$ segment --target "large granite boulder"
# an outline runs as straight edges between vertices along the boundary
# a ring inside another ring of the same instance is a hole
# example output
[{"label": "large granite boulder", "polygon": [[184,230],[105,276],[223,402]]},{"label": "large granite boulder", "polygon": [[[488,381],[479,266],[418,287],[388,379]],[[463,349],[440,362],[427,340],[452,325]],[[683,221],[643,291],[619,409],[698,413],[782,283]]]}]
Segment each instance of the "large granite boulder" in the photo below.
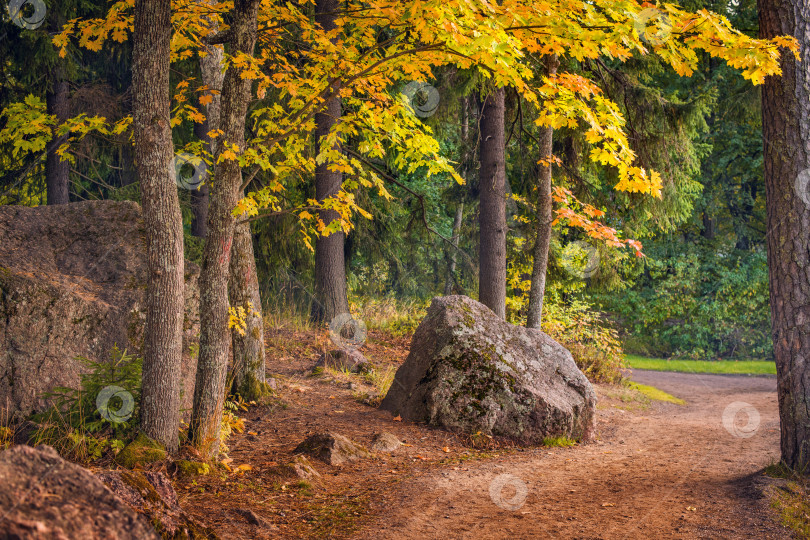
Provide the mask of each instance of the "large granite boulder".
[{"label": "large granite boulder", "polygon": [[[0,206],[0,387],[0,411],[7,408],[13,417],[20,418],[48,407],[41,395],[57,386],[76,387],[86,366],[75,358],[82,355],[94,361],[109,360],[113,345],[139,355],[142,347],[145,316],[145,294],[147,279],[144,226],[139,205],[133,202],[90,201],[64,205],[36,207]],[[190,347],[199,333],[199,294],[197,286],[199,267],[187,261],[184,352],[182,369],[184,409],[190,409],[196,368],[196,358],[190,354]]]},{"label": "large granite boulder", "polygon": [[403,420],[423,422],[470,434],[479,432],[531,444],[542,442],[544,438],[564,435],[574,439],[588,438],[592,430],[596,397],[592,386],[576,365],[569,351],[541,331],[512,325],[500,319],[485,306],[465,296],[436,297],[414,335],[409,355],[398,371],[381,408],[401,416]]},{"label": "large granite boulder", "polygon": [[140,540],[160,538],[147,517],[136,512],[112,492],[88,470],[64,460],[50,447],[15,446],[0,453],[0,538],[41,540],[50,539],[79,539],[89,540],[110,538]]}]

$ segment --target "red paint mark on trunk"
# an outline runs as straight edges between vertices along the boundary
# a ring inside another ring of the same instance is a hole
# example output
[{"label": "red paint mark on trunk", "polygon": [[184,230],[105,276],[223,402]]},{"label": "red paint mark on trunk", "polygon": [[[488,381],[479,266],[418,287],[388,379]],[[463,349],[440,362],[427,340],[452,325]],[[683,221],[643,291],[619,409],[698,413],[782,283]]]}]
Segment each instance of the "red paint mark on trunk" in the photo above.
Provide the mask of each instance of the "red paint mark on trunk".
[{"label": "red paint mark on trunk", "polygon": [[229,263],[230,255],[230,250],[232,241],[232,237],[226,241],[222,241],[222,252],[219,261],[220,264],[225,265]]}]

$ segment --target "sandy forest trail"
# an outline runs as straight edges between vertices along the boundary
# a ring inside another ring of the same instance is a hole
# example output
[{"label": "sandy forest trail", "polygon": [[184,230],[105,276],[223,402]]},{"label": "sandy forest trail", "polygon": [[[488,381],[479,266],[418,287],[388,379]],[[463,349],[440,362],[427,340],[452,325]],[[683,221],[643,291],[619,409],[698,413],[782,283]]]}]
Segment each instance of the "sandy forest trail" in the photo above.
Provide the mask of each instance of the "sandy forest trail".
[{"label": "sandy forest trail", "polygon": [[[687,401],[685,406],[657,402],[647,410],[627,411],[616,408],[599,409],[596,442],[573,448],[541,448],[511,455],[497,461],[471,462],[409,482],[383,502],[388,509],[359,533],[357,538],[567,538],[590,539],[635,538],[790,538],[790,534],[777,523],[766,499],[761,497],[762,469],[779,458],[779,427],[775,378],[650,372],[636,371],[631,379],[662,389]],[[749,416],[744,410],[734,416],[744,402],[757,411]],[[490,494],[496,478],[507,485]],[[521,492],[526,496],[521,506]]]}]

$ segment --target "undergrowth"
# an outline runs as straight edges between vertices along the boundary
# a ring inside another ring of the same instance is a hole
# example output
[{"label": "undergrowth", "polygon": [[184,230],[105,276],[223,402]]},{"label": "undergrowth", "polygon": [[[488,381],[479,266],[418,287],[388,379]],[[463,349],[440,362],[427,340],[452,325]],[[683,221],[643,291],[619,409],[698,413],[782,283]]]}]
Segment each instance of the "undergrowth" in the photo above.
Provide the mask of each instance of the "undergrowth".
[{"label": "undergrowth", "polygon": [[[31,418],[38,426],[30,441],[32,445],[45,444],[52,446],[65,458],[82,463],[96,461],[109,456],[116,456],[137,434],[142,383],[142,359],[114,346],[110,354],[110,360],[97,362],[84,357],[77,357],[87,369],[82,374],[78,388],[58,387],[43,396],[51,402],[47,411],[35,415]],[[256,402],[245,402],[240,396],[232,396],[225,400],[221,426],[221,453],[225,454],[229,451],[226,442],[233,433],[244,431],[244,422],[237,414]],[[0,428],[0,448],[10,445],[12,434],[10,428]],[[187,440],[186,428],[182,427],[179,434],[182,443]]]},{"label": "undergrowth", "polygon": [[808,490],[808,480],[805,471],[798,472],[791,469],[781,462],[769,465],[765,470],[766,475],[775,478],[779,478],[788,480],[784,486],[775,487],[771,499],[771,507],[778,513],[781,523],[793,531],[798,538],[810,539],[810,494]]},{"label": "undergrowth", "polygon": [[44,395],[52,404],[45,412],[35,415],[33,419],[39,426],[32,440],[33,445],[46,444],[54,447],[64,457],[82,462],[100,459],[106,452],[118,453],[125,445],[124,441],[132,437],[138,422],[141,383],[142,359],[131,355],[116,346],[112,348],[110,361],[97,362],[84,357],[78,358],[88,370],[81,375],[79,388],[58,387]]},{"label": "undergrowth", "polygon": [[350,307],[353,315],[363,321],[368,329],[380,330],[399,337],[412,334],[416,329],[426,314],[429,303],[413,300],[399,300],[391,298],[376,299],[365,297],[359,297],[352,300]]}]

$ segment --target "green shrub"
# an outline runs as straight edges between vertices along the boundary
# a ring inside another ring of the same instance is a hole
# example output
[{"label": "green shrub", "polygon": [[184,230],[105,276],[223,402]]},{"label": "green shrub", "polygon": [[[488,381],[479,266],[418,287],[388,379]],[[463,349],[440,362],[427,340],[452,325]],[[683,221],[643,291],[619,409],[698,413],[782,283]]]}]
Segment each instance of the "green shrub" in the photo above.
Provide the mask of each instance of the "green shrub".
[{"label": "green shrub", "polygon": [[621,369],[625,367],[622,349],[618,334],[611,323],[591,305],[583,300],[573,300],[567,303],[563,303],[553,295],[548,295],[544,305],[542,330],[569,349],[577,365],[590,380],[597,382],[618,382],[622,377]]},{"label": "green shrub", "polygon": [[648,256],[644,261],[637,262],[639,275],[630,279],[632,287],[627,290],[602,293],[594,296],[601,309],[612,314],[624,327],[623,344],[628,352],[657,357],[682,357],[694,359],[769,359],[772,355],[767,267],[764,251],[745,252],[734,250],[719,252],[710,245],[652,245],[644,250]]},{"label": "green shrub", "polygon": [[[49,444],[65,457],[79,461],[92,461],[100,458],[109,451],[116,455],[124,446],[124,441],[132,437],[138,421],[138,404],[140,395],[142,360],[114,347],[109,361],[96,362],[84,357],[78,357],[89,370],[81,376],[79,389],[58,387],[44,396],[52,402],[48,410],[32,417],[40,425],[33,437],[33,444]],[[97,402],[100,398],[101,408]]]}]

